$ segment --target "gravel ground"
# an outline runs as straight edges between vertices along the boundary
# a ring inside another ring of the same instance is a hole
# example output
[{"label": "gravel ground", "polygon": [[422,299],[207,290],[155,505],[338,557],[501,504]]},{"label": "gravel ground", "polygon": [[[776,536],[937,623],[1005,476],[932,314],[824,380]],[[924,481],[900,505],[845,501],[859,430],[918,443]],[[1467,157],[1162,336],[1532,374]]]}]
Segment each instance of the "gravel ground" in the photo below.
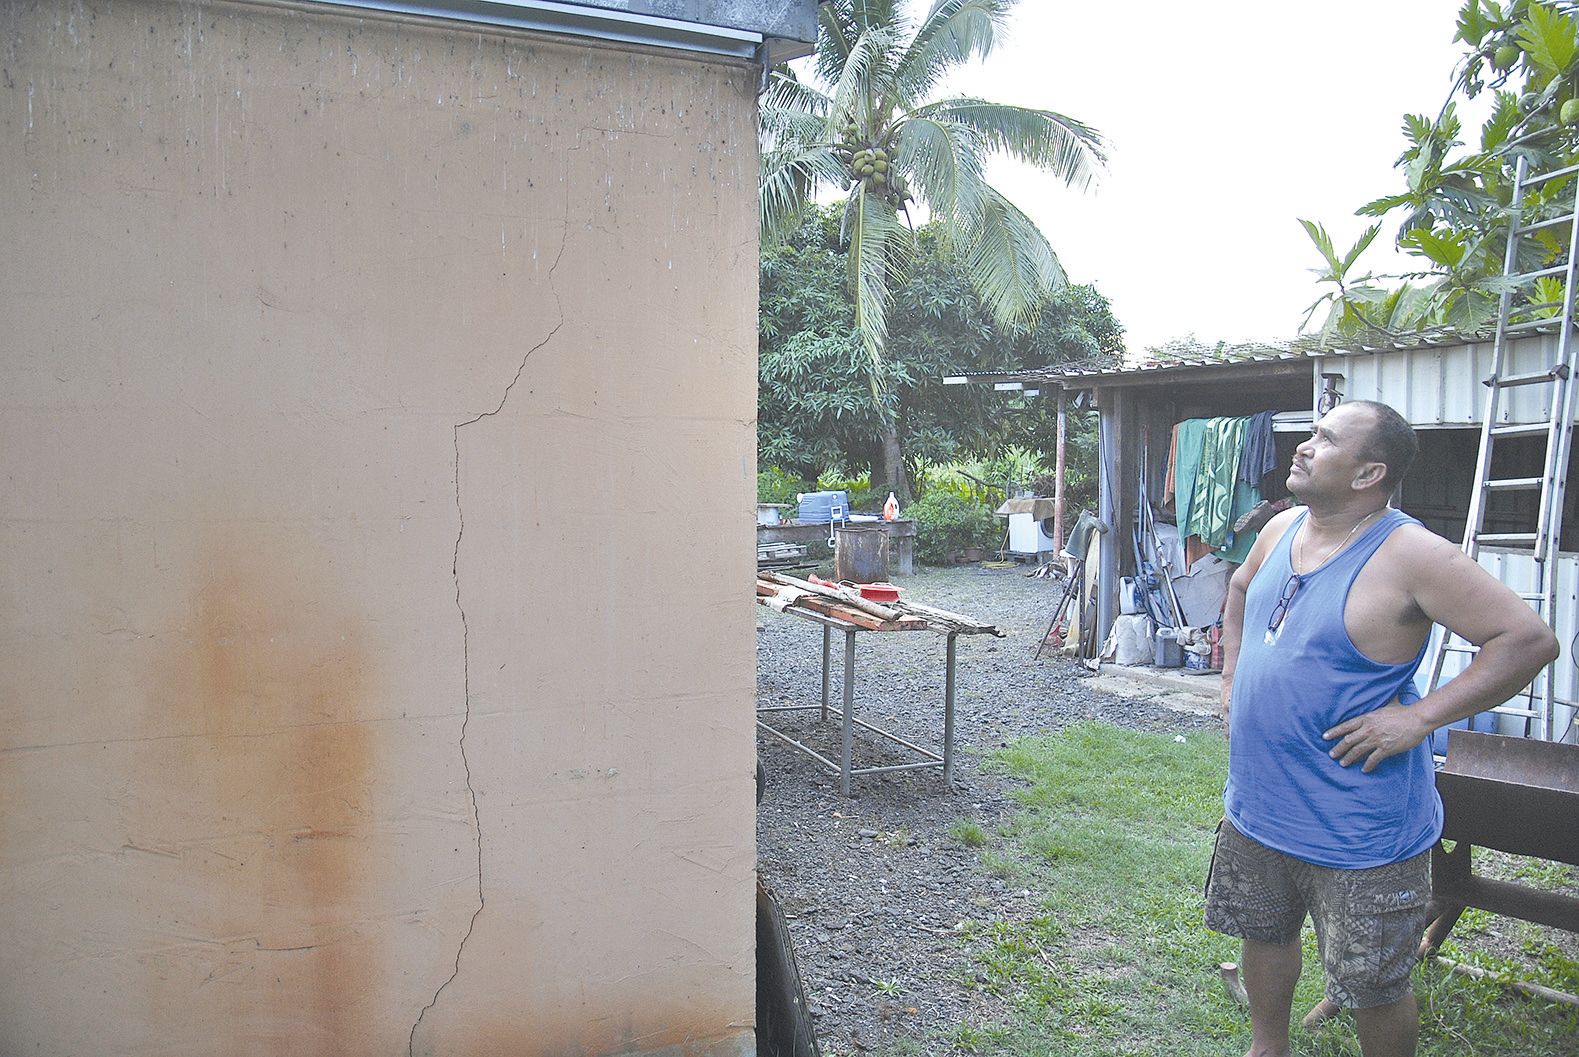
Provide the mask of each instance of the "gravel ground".
[{"label": "gravel ground", "polygon": [[[769,778],[758,817],[759,871],[785,910],[825,1056],[884,1050],[899,1039],[917,1040],[928,1053],[941,1052],[940,1038],[966,1019],[979,1023],[1002,1014],[1001,999],[963,985],[975,968],[951,929],[962,917],[1020,919],[1038,913],[1037,900],[982,869],[977,853],[948,834],[953,823],[968,817],[990,830],[1013,809],[1008,780],[982,771],[978,757],[1015,739],[1089,718],[1138,729],[1186,734],[1216,727],[1215,719],[1100,690],[1075,662],[1048,654],[1033,662],[1036,645],[1062,592],[1062,581],[1027,577],[1028,567],[1002,569],[963,566],[922,572],[900,582],[910,599],[995,623],[1007,636],[958,638],[954,790],[947,792],[938,768],[855,778],[850,799],[839,795],[837,777],[776,738],[759,731],[759,753]],[[920,634],[857,635],[856,715],[919,744],[941,744],[944,638]],[[821,629],[806,620],[758,610],[759,705],[816,704],[820,691]],[[832,759],[838,756],[838,725],[811,712],[778,714],[775,724]],[[857,730],[855,766],[911,762],[915,755]],[[843,641],[834,635],[833,702],[837,710]]]}]

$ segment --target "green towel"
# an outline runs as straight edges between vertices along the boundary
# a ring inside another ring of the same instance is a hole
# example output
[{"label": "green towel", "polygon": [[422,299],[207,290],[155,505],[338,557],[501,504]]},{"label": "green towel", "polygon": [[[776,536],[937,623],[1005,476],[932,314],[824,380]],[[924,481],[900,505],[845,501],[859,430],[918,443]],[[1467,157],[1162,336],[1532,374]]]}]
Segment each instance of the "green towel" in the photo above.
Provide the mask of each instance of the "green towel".
[{"label": "green towel", "polygon": [[[1225,560],[1240,564],[1244,562],[1258,535],[1259,530],[1236,533],[1230,531],[1230,541],[1225,545],[1214,550],[1215,554]],[[1239,480],[1236,485],[1231,514],[1230,524],[1237,522],[1238,518],[1255,506],[1262,498],[1259,488]]]},{"label": "green towel", "polygon": [[1207,420],[1199,466],[1190,504],[1188,520],[1181,524],[1181,535],[1198,535],[1210,548],[1219,548],[1228,543],[1235,518],[1234,511],[1238,469],[1243,446],[1243,438],[1249,419],[1244,417],[1221,417]]},{"label": "green towel", "polygon": [[1208,422],[1204,419],[1189,419],[1180,422],[1175,448],[1175,523],[1179,526],[1181,539],[1189,534],[1183,528],[1189,523],[1198,470],[1200,465],[1205,434]]}]

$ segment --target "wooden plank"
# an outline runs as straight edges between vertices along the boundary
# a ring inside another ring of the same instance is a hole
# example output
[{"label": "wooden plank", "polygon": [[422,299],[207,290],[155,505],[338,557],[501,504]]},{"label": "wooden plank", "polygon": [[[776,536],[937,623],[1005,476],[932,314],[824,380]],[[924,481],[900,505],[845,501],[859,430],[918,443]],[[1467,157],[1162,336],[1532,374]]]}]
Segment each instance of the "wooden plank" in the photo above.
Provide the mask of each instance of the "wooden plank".
[{"label": "wooden plank", "polygon": [[876,631],[899,630],[896,624],[883,621],[866,613],[841,606],[821,598],[806,597],[797,601],[796,606],[813,610],[848,622],[863,628]]},{"label": "wooden plank", "polygon": [[961,625],[961,631],[971,632],[1002,634],[994,626],[960,614],[917,603],[902,603],[903,608],[920,615],[934,617]]}]

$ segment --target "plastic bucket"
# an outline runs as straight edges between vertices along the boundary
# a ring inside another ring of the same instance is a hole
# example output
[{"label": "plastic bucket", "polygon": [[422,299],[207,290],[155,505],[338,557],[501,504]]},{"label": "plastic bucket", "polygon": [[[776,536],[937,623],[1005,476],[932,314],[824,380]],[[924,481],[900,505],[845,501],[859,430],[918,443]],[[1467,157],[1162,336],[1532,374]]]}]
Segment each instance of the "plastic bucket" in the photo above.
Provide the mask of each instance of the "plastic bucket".
[{"label": "plastic bucket", "polygon": [[835,528],[835,580],[859,583],[887,582],[889,576],[889,537],[882,527],[862,527],[844,526]]}]

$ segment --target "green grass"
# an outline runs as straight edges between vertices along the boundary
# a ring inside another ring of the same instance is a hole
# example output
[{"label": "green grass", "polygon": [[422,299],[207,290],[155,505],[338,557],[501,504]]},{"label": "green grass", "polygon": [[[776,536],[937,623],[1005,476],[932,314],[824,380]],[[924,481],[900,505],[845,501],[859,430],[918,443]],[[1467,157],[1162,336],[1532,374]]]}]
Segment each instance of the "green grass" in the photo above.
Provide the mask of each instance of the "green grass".
[{"label": "green grass", "polygon": [[[1201,891],[1220,805],[1227,746],[1216,735],[1147,735],[1088,722],[1047,737],[1022,740],[993,756],[994,765],[1025,780],[1016,817],[996,836],[965,820],[950,832],[966,844],[979,834],[984,865],[1041,897],[1042,913],[1025,920],[969,920],[962,931],[975,964],[966,983],[1012,999],[1014,1014],[1002,1023],[960,1025],[945,1042],[956,1053],[1025,1057],[1214,1057],[1243,1054],[1249,1045],[1248,1013],[1230,999],[1217,974],[1218,963],[1238,960],[1238,942],[1207,931],[1201,923]],[[1579,1052],[1579,1011],[1525,1000],[1501,987],[1424,965],[1414,978],[1423,1013],[1421,1056],[1544,1057]],[[1474,949],[1488,916],[1470,911],[1443,951],[1448,956],[1563,990],[1579,988],[1579,964],[1550,943],[1527,943],[1522,960],[1498,960]],[[1351,1022],[1347,1018],[1309,1033],[1295,1027],[1295,1053],[1312,1057],[1359,1057]],[[1296,998],[1296,1018],[1322,996],[1321,971],[1307,925],[1306,966]],[[1558,871],[1554,883],[1573,883],[1573,871]]]},{"label": "green grass", "polygon": [[949,831],[951,836],[966,846],[979,848],[985,845],[988,839],[987,831],[978,823],[969,819],[961,819],[952,825]]}]

